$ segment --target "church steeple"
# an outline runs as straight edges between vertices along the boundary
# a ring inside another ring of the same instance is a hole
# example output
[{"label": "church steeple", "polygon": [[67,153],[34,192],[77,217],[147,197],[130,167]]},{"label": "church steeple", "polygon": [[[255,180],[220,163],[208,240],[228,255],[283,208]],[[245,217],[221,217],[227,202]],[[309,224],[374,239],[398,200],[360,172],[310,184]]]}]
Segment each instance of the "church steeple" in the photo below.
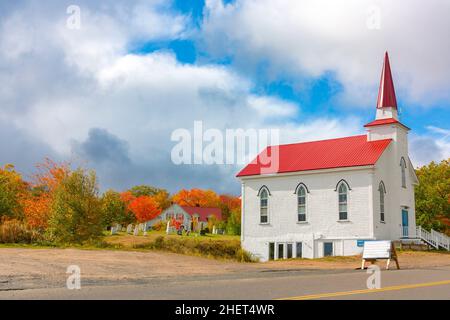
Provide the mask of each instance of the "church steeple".
[{"label": "church steeple", "polygon": [[394,86],[391,71],[388,53],[386,50],[384,61],[381,77],[379,91],[378,95],[377,108],[382,108],[389,107],[397,109],[397,104]]},{"label": "church steeple", "polygon": [[393,119],[398,120],[397,103],[394,86],[390,65],[388,52],[386,51],[384,58],[384,60],[381,77],[378,95],[377,104],[376,120],[387,119]]},{"label": "church steeple", "polygon": [[386,51],[384,58],[384,62],[381,77],[376,112],[376,119],[364,126],[368,132],[368,141],[373,141],[383,139],[392,139],[397,141],[399,136],[405,136],[410,129],[398,121],[397,103],[388,54]]}]

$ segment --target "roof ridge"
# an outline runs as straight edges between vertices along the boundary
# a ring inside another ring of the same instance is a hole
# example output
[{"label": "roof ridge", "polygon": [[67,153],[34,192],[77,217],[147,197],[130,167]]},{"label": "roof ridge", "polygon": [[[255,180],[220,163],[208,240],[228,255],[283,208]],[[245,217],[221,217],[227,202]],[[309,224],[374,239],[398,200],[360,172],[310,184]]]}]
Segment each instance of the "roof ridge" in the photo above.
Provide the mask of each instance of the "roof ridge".
[{"label": "roof ridge", "polygon": [[267,147],[281,146],[285,146],[303,144],[307,144],[312,143],[329,141],[333,141],[351,138],[359,138],[363,136],[368,136],[365,134],[362,134],[358,135],[343,137],[335,138],[316,140],[300,142],[297,142],[284,144],[274,145],[269,146]]}]

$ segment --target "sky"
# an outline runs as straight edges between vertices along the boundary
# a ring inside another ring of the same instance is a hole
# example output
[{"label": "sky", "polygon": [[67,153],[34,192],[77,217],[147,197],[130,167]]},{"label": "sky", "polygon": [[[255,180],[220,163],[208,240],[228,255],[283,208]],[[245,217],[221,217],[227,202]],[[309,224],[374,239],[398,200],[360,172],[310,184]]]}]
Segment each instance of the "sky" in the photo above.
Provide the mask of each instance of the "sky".
[{"label": "sky", "polygon": [[[279,129],[281,144],[364,134],[363,124],[373,120],[384,52],[389,52],[401,121],[412,129],[409,135],[410,156],[414,166],[450,158],[450,2],[443,0],[401,0],[397,1],[377,0],[233,0],[99,0],[0,1],[0,164],[13,163],[26,177],[32,174],[35,164],[49,157],[57,161],[67,161],[96,170],[102,191],[111,188],[124,190],[138,184],[147,184],[164,188],[174,192],[182,188],[209,188],[221,193],[239,194],[240,186],[235,176],[243,165],[175,165],[171,159],[171,152],[176,142],[171,140],[172,132],[181,128],[192,130],[195,121],[202,121],[204,128],[225,129]],[[68,9],[72,5],[79,7],[79,15]]]}]

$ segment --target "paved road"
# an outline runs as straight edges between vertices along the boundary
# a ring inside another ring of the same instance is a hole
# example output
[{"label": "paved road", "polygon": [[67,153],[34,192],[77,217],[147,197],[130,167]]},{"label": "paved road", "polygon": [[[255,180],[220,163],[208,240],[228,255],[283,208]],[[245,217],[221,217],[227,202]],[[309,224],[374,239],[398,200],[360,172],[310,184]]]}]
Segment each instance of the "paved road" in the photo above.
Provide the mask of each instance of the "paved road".
[{"label": "paved road", "polygon": [[366,285],[369,274],[360,270],[333,271],[315,270],[262,271],[238,274],[203,276],[172,277],[161,279],[145,279],[131,283],[127,282],[123,284],[119,282],[90,285],[83,285],[83,280],[81,290],[69,290],[62,287],[25,290],[16,290],[0,291],[0,299],[217,299],[221,300],[234,299],[443,299],[450,300],[450,267],[441,267],[418,269],[381,271],[381,290],[369,291]]}]

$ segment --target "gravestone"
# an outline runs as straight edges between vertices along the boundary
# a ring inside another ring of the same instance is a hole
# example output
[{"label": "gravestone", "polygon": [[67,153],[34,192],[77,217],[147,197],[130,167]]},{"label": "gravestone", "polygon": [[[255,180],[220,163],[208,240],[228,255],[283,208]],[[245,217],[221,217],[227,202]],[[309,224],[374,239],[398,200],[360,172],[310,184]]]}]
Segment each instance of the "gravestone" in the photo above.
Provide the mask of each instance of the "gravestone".
[{"label": "gravestone", "polygon": [[116,227],[117,232],[118,232],[122,231],[122,227],[121,224],[117,224]]},{"label": "gravestone", "polygon": [[116,227],[112,226],[114,227],[111,227],[111,235],[115,235],[117,232]]},{"label": "gravestone", "polygon": [[130,223],[127,227],[127,231],[126,229],[127,234],[131,234],[133,230],[133,225],[131,224]]},{"label": "gravestone", "polygon": [[134,230],[134,234],[133,232],[134,236],[138,236],[139,234],[139,227],[137,226],[135,226]]}]

